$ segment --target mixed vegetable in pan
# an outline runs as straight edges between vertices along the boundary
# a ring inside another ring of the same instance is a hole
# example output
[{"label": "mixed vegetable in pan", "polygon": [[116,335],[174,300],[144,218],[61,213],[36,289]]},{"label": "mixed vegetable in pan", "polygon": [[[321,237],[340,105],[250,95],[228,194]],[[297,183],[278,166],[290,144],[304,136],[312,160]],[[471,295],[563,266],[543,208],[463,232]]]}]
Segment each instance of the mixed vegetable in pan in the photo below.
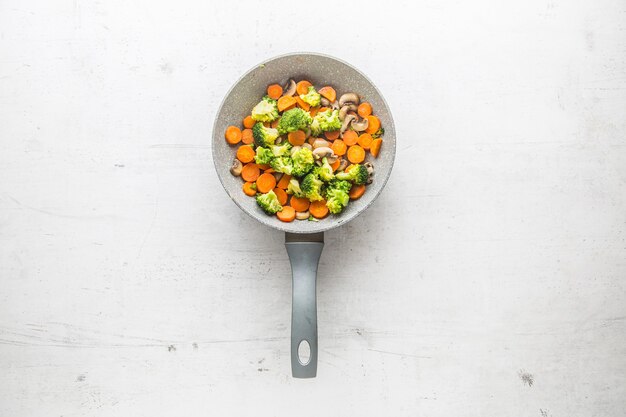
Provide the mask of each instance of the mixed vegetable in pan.
[{"label": "mixed vegetable in pan", "polygon": [[242,189],[245,194],[255,198],[260,208],[270,215],[276,215],[281,221],[290,222],[296,219],[316,221],[325,218],[328,214],[339,215],[348,205],[350,200],[356,200],[365,193],[367,185],[373,182],[374,166],[368,159],[377,157],[381,149],[384,130],[370,103],[362,102],[357,93],[347,92],[338,97],[334,87],[324,86],[318,90],[308,81],[289,80],[284,89],[279,83],[268,86],[267,93],[243,121],[243,128],[232,125],[226,129],[225,138],[230,145],[236,146],[236,157],[231,168],[231,173],[243,179]]}]

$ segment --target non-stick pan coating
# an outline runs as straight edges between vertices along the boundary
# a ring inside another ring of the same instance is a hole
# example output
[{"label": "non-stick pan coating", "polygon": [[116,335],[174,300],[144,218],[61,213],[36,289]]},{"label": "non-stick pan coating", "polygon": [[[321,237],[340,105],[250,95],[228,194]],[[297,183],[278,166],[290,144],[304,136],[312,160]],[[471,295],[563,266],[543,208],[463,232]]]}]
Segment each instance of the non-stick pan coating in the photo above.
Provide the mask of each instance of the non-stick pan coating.
[{"label": "non-stick pan coating", "polygon": [[[379,91],[368,78],[347,63],[326,55],[307,53],[295,53],[276,57],[255,67],[242,76],[227,94],[218,111],[214,125],[212,150],[214,163],[219,179],[232,200],[245,212],[257,220],[266,225],[282,231],[294,233],[311,233],[320,232],[334,228],[353,219],[368,207],[378,196],[388,179],[391,172],[395,156],[396,134],[390,110]],[[243,119],[266,93],[268,84],[279,83],[283,85],[290,77],[296,80],[307,79],[318,88],[325,85],[333,85],[338,95],[348,92],[355,92],[360,95],[363,101],[370,102],[385,131],[382,147],[378,158],[367,157],[374,163],[375,171],[373,183],[367,186],[365,194],[359,199],[351,202],[339,216],[332,215],[318,222],[297,220],[290,223],[281,222],[276,216],[269,216],[260,209],[253,198],[242,193],[242,178],[232,176],[229,170],[235,157],[236,148],[227,144],[224,138],[225,129],[230,125],[240,125]]]}]

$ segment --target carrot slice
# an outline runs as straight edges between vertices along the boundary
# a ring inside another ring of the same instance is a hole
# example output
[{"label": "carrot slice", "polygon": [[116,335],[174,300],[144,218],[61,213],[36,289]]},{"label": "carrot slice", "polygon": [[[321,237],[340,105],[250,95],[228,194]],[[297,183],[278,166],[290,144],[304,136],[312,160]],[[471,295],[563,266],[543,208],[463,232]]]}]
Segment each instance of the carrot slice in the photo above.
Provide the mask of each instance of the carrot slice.
[{"label": "carrot slice", "polygon": [[319,110],[319,106],[315,107],[311,107],[310,111],[309,112],[311,116],[311,117],[315,117]]},{"label": "carrot slice", "polygon": [[334,131],[328,131],[324,133],[325,137],[330,140],[334,140],[338,139],[340,134],[340,130],[336,130]]},{"label": "carrot slice", "polygon": [[268,96],[273,99],[276,100],[281,97],[283,93],[283,87],[277,84],[273,84],[269,86],[268,85],[267,92]]},{"label": "carrot slice", "polygon": [[347,156],[348,160],[354,164],[361,163],[365,158],[365,151],[361,146],[357,145],[354,145],[349,148],[347,152]]},{"label": "carrot slice", "polygon": [[287,174],[284,174],[278,182],[276,186],[277,188],[286,189],[287,189],[291,176]]},{"label": "carrot slice", "polygon": [[349,195],[350,199],[355,200],[361,197],[364,193],[366,188],[364,184],[359,184],[361,185],[353,185],[349,191]]},{"label": "carrot slice", "polygon": [[273,168],[269,167],[266,169],[264,169],[264,172],[270,174],[270,173],[274,173],[276,171]]},{"label": "carrot slice", "polygon": [[364,134],[360,135],[357,142],[364,149],[369,149],[373,140],[371,134],[367,133],[362,133]]},{"label": "carrot slice", "polygon": [[259,169],[264,171],[270,168],[270,165],[268,164],[257,164],[257,165]]},{"label": "carrot slice", "polygon": [[358,115],[363,118],[364,118],[372,114],[372,108],[371,104],[367,102],[363,102],[358,106],[357,111]]},{"label": "carrot slice", "polygon": [[308,81],[306,80],[302,80],[296,84],[296,90],[297,94],[307,94],[308,92],[309,87],[313,85]]},{"label": "carrot slice", "polygon": [[347,146],[351,146],[356,144],[358,139],[358,135],[355,131],[349,130],[348,130],[343,133],[343,135],[342,139]]},{"label": "carrot slice", "polygon": [[225,132],[225,138],[227,142],[228,143],[232,145],[236,144],[240,142],[242,138],[242,133],[240,129],[240,128],[230,125],[232,126],[228,126]]},{"label": "carrot slice", "polygon": [[309,111],[311,107],[310,104],[307,103],[298,96],[297,96],[295,97],[294,97],[299,107],[306,111]]},{"label": "carrot slice", "polygon": [[[259,166],[254,163],[247,163],[247,164],[243,166],[241,174],[242,178],[246,181],[253,182],[257,180],[259,176],[260,172]],[[272,174],[267,174],[270,175]]]},{"label": "carrot slice", "polygon": [[378,138],[373,140],[370,146],[370,153],[375,157],[377,157],[380,151],[380,150],[382,143],[382,139]]},{"label": "carrot slice", "polygon": [[277,103],[277,107],[279,112],[282,112],[291,108],[295,107],[296,103],[296,99],[292,96],[283,96],[278,99]]},{"label": "carrot slice", "polygon": [[307,143],[309,143],[310,145],[314,145],[313,144],[317,138],[313,136],[311,136],[307,139]]},{"label": "carrot slice", "polygon": [[279,124],[280,118],[279,118],[275,120],[270,123],[270,127],[273,128],[277,128],[278,124]]},{"label": "carrot slice", "polygon": [[288,196],[284,190],[279,188],[274,188],[273,190],[276,195],[278,199],[280,204],[284,206],[285,205],[287,204]]},{"label": "carrot slice", "polygon": [[270,173],[264,173],[257,177],[256,183],[257,185],[257,190],[262,193],[266,193],[275,188],[276,184],[276,180],[274,176]]},{"label": "carrot slice", "polygon": [[330,164],[332,169],[333,169],[333,172],[337,170],[341,163],[341,159],[339,157],[334,163]]},{"label": "carrot slice", "polygon": [[336,100],[336,92],[333,87],[328,86],[324,86],[318,91],[320,95],[321,95],[327,99],[332,103]]},{"label": "carrot slice", "polygon": [[328,110],[330,108],[326,107],[320,107],[318,111],[319,112],[324,112]]},{"label": "carrot slice", "polygon": [[257,189],[253,188],[254,184],[253,182],[245,182],[242,187],[244,193],[249,196],[255,196],[256,194],[256,190]]},{"label": "carrot slice", "polygon": [[368,128],[366,129],[366,133],[368,133],[372,134],[376,132],[377,132],[381,125],[380,121],[376,116],[370,115],[368,116],[366,116],[366,117],[368,121]]},{"label": "carrot slice", "polygon": [[249,144],[253,143],[254,139],[253,138],[253,134],[252,129],[248,128],[247,128],[242,131],[242,142],[245,144]]},{"label": "carrot slice", "polygon": [[290,132],[288,135],[288,141],[294,146],[299,146],[303,145],[306,139],[306,133],[300,130],[296,130],[298,131]]},{"label": "carrot slice", "polygon": [[254,160],[255,155],[255,151],[253,149],[250,145],[243,145],[238,148],[236,155],[238,160],[239,159],[243,164],[248,163]]},{"label": "carrot slice", "polygon": [[319,200],[321,201],[316,201],[311,203],[309,207],[309,211],[312,216],[319,219],[323,218],[327,215],[329,211],[327,206],[326,205],[326,200]]},{"label": "carrot slice", "polygon": [[332,143],[331,148],[335,155],[342,156],[346,154],[347,148],[346,144],[341,140],[336,140]]},{"label": "carrot slice", "polygon": [[282,210],[276,213],[278,219],[284,222],[292,222],[295,218],[296,217],[295,213],[296,213],[294,208],[289,206],[283,206]]},{"label": "carrot slice", "polygon": [[298,197],[292,196],[290,202],[291,207],[292,207],[298,212],[303,212],[309,209],[310,203],[310,202],[307,198],[303,197]]},{"label": "carrot slice", "polygon": [[247,128],[251,129],[254,125],[257,122],[249,115],[243,119],[243,124],[245,128]]}]

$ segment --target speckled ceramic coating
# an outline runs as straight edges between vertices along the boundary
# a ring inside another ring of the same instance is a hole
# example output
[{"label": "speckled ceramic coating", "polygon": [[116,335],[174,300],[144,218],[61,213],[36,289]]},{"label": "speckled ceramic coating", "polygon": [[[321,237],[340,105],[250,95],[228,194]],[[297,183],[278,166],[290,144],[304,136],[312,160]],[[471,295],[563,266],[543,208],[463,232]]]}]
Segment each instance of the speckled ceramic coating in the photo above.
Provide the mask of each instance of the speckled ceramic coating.
[{"label": "speckled ceramic coating", "polygon": [[[215,167],[219,178],[229,196],[242,210],[263,224],[285,232],[298,233],[309,233],[320,232],[331,229],[349,221],[365,210],[377,197],[390,176],[396,151],[396,134],[391,113],[382,95],[370,80],[355,68],[340,60],[329,56],[310,53],[294,53],[273,58],[255,67],[243,75],[227,94],[221,105],[214,122],[212,152]],[[317,222],[296,220],[290,223],[281,222],[277,217],[265,214],[258,206],[254,198],[245,195],[242,190],[242,181],[240,177],[234,177],[229,171],[235,157],[236,147],[228,145],[224,138],[225,130],[230,124],[240,126],[244,118],[266,93],[266,89],[269,84],[278,83],[284,86],[289,78],[309,80],[317,88],[327,85],[333,86],[337,92],[337,97],[346,92],[356,92],[362,100],[370,102],[385,131],[382,147],[378,158],[372,158],[368,151],[366,161],[370,161],[374,164],[375,172],[373,183],[367,186],[365,194],[359,199],[351,202],[340,215],[331,215]]]}]

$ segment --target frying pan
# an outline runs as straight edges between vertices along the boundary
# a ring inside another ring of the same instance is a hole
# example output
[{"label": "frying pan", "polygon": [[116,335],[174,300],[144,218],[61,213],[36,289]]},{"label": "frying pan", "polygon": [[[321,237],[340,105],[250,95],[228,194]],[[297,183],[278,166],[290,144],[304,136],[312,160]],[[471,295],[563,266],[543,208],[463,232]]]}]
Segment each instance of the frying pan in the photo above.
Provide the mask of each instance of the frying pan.
[{"label": "frying pan", "polygon": [[[298,378],[311,378],[316,376],[318,351],[317,333],[316,286],[317,267],[324,243],[324,231],[337,227],[353,219],[365,210],[378,196],[389,178],[395,157],[396,137],[394,125],[390,111],[380,92],[368,78],[358,70],[345,62],[326,55],[310,53],[293,53],[272,58],[248,71],[232,87],[220,105],[214,124],[212,150],[214,164],[219,178],[225,190],[239,208],[262,224],[285,232],[285,244],[292,270],[292,305],[291,356],[292,376]],[[289,78],[297,80],[307,79],[318,88],[325,85],[332,85],[339,95],[348,92],[356,92],[362,100],[370,102],[384,129],[383,144],[378,158],[367,157],[374,165],[374,179],[360,199],[351,202],[340,215],[332,215],[318,222],[296,220],[290,223],[285,223],[264,213],[253,199],[243,194],[241,178],[235,177],[229,172],[235,155],[235,148],[228,145],[224,139],[224,133],[228,125],[239,124],[266,93],[267,86],[276,83],[284,85]],[[305,350],[307,343],[310,353],[308,360],[303,359],[299,353],[300,346]]]}]

